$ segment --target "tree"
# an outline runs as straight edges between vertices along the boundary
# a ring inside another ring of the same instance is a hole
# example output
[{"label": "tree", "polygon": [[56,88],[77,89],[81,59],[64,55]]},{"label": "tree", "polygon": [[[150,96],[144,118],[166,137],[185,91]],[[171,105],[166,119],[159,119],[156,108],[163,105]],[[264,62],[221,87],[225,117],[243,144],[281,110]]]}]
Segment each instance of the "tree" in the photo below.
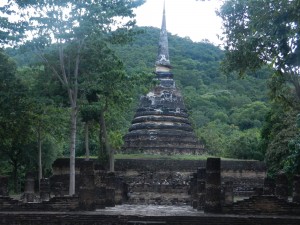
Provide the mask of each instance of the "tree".
[{"label": "tree", "polygon": [[268,173],[272,175],[277,173],[278,171],[283,170],[286,165],[288,160],[292,154],[292,150],[289,145],[296,137],[298,131],[296,125],[296,116],[298,112],[297,110],[283,108],[280,104],[274,103],[271,109],[268,113],[266,117],[266,121],[262,129],[261,134],[262,138],[261,147],[265,154],[265,158],[268,168]]},{"label": "tree", "polygon": [[33,120],[32,113],[33,105],[28,99],[28,91],[25,86],[21,84],[20,80],[16,78],[16,66],[14,62],[0,50],[0,123],[0,157],[5,160],[7,160],[12,167],[14,186],[14,191],[17,192],[17,184],[19,171],[23,165],[24,168],[28,163],[28,157],[25,157],[30,150],[27,146],[33,141],[33,133],[31,128]]},{"label": "tree", "polygon": [[114,150],[111,146],[111,142],[109,139],[109,129],[106,122],[107,118],[106,113],[113,111],[124,109],[132,100],[132,89],[134,82],[133,77],[129,77],[125,72],[123,64],[105,42],[98,40],[98,36],[91,36],[87,41],[86,47],[83,51],[82,70],[84,77],[83,81],[80,87],[84,90],[85,95],[88,102],[88,106],[84,112],[84,121],[87,122],[92,119],[98,121],[100,126],[99,138],[100,140],[100,151],[99,155],[103,156],[107,154],[109,158],[110,171],[114,171]]},{"label": "tree", "polygon": [[[294,107],[298,107],[300,99],[300,85],[299,81],[300,69],[300,28],[299,24],[300,20],[299,13],[300,2],[296,0],[289,1],[283,0],[227,0],[221,8],[218,15],[223,19],[224,32],[222,37],[225,43],[225,60],[223,66],[226,72],[237,71],[242,75],[248,70],[255,70],[262,67],[262,65],[269,64],[276,70],[276,75],[284,78],[285,83],[291,84],[294,88],[294,97],[297,101],[297,105],[289,104]],[[276,96],[290,103],[290,99],[280,93]],[[291,88],[288,84],[285,86]]]},{"label": "tree", "polygon": [[28,90],[28,99],[34,106],[31,113],[33,118],[32,125],[32,130],[34,131],[36,139],[36,146],[38,154],[38,162],[39,180],[44,177],[42,172],[46,169],[48,169],[46,165],[50,165],[53,163],[54,157],[61,154],[62,150],[59,146],[63,143],[64,134],[66,133],[67,121],[67,112],[63,106],[59,106],[64,96],[54,98],[51,96],[59,96],[59,92],[55,91],[58,85],[53,82],[48,78],[52,75],[47,74],[43,65],[34,63],[36,65],[22,67],[17,70],[17,77],[21,80],[22,84],[26,86]]},{"label": "tree", "polygon": [[[70,178],[69,195],[75,195],[75,151],[77,126],[78,104],[78,80],[81,75],[80,68],[80,63],[82,59],[82,49],[84,48],[87,37],[93,34],[101,36],[105,33],[111,32],[110,38],[112,42],[117,42],[124,41],[128,35],[128,29],[134,25],[133,14],[132,9],[142,4],[144,0],[137,0],[133,1],[129,0],[106,1],[98,0],[81,1],[73,0],[61,1],[43,0],[23,1],[19,0],[15,1],[9,0],[8,5],[2,8],[2,12],[22,19],[16,26],[10,27],[7,26],[1,29],[6,34],[2,37],[7,43],[16,31],[15,27],[25,30],[31,31],[32,40],[28,43],[51,70],[53,75],[58,79],[67,92],[71,113],[70,158]],[[52,43],[55,43],[56,51],[59,58],[58,64],[53,64],[45,55],[43,49]],[[1,21],[10,21],[6,18],[2,16]],[[112,26],[119,28],[112,33]],[[12,10],[18,5],[18,11]],[[117,18],[123,17],[122,21]],[[69,51],[65,50],[69,46]],[[24,38],[20,40],[24,41]]]},{"label": "tree", "polygon": [[291,140],[290,141],[288,146],[290,151],[290,154],[285,162],[284,168],[286,172],[291,175],[298,174],[300,173],[300,137],[299,133],[300,123],[300,116],[298,113],[297,118],[297,128],[298,134]]},{"label": "tree", "polygon": [[245,132],[240,132],[229,140],[229,145],[226,151],[226,156],[230,158],[245,159],[263,160],[264,156],[263,152],[260,147],[260,130],[256,129],[249,129]]}]

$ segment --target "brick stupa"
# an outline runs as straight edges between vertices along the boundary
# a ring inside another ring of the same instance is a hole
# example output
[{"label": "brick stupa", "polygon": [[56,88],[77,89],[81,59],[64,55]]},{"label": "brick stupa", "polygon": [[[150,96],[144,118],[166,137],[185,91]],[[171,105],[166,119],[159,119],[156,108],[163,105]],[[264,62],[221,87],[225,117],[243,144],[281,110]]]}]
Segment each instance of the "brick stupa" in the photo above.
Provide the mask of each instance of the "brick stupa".
[{"label": "brick stupa", "polygon": [[158,56],[155,65],[156,67],[155,72],[158,85],[146,95],[141,97],[139,106],[137,110],[128,133],[124,136],[124,144],[123,149],[124,153],[134,153],[157,154],[165,155],[182,154],[201,154],[204,150],[204,146],[198,142],[188,118],[188,115],[180,92],[177,88],[171,70],[171,66],[169,58],[168,39],[166,27],[165,7],[164,6],[162,25],[160,33]]}]

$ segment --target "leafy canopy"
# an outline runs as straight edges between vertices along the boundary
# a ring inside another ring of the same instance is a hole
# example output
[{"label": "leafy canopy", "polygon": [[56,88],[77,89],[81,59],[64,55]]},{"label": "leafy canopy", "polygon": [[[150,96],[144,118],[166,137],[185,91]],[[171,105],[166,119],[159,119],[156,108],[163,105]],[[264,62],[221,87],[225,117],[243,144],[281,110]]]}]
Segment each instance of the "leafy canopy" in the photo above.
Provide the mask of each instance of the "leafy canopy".
[{"label": "leafy canopy", "polygon": [[144,3],[144,0],[115,0],[111,1],[105,0],[64,0],[60,1],[48,0],[8,0],[7,4],[0,8],[2,15],[0,18],[0,30],[1,44],[16,43],[33,38],[35,46],[43,47],[51,43],[63,43],[75,40],[83,40],[93,33],[110,33],[113,29],[115,35],[124,36],[123,31],[131,27],[135,24],[133,9]]},{"label": "leafy canopy", "polygon": [[226,59],[225,68],[230,71],[237,70],[242,73],[249,69],[254,69],[258,68],[264,63],[272,63],[277,70],[286,73],[300,74],[300,29],[299,24],[300,20],[299,13],[300,2],[295,0],[291,1],[281,0],[227,0],[221,8],[219,15],[223,20],[224,32],[223,40],[225,41]]}]

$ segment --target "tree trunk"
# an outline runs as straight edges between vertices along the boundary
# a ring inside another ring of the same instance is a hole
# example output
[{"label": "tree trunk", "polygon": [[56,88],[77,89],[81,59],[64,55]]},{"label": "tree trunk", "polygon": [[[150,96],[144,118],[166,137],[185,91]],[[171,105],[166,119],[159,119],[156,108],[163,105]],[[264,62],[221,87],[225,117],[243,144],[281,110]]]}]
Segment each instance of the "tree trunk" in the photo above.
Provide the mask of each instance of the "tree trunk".
[{"label": "tree trunk", "polygon": [[38,129],[38,163],[39,177],[38,175],[39,181],[39,188],[40,186],[40,181],[43,177],[42,166],[42,144],[41,135],[40,126]]},{"label": "tree trunk", "polygon": [[86,160],[89,160],[90,156],[89,147],[89,124],[87,121],[85,124],[85,144],[86,156]]},{"label": "tree trunk", "polygon": [[100,115],[100,133],[101,147],[106,153],[109,157],[109,168],[110,172],[114,172],[114,156],[112,151],[111,150],[108,140],[106,125],[104,116],[104,112],[105,111],[101,110]]},{"label": "tree trunk", "polygon": [[14,188],[14,192],[17,193],[18,191],[18,186],[17,182],[18,178],[18,167],[17,162],[14,161],[13,164],[13,174]]},{"label": "tree trunk", "polygon": [[110,172],[114,172],[114,150],[110,148],[110,147],[109,145],[110,150],[109,159]]},{"label": "tree trunk", "polygon": [[69,195],[72,196],[75,194],[75,153],[76,141],[77,123],[77,110],[76,106],[72,106],[71,111],[72,109],[71,116],[71,126],[70,145],[70,176],[69,191]]}]

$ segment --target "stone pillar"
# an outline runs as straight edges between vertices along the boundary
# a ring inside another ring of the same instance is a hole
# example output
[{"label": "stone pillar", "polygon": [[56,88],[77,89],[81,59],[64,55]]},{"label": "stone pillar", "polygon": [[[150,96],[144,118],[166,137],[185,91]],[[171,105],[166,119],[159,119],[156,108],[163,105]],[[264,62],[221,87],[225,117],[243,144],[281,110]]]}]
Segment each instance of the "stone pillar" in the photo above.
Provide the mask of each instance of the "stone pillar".
[{"label": "stone pillar", "polygon": [[298,203],[300,203],[300,175],[296,175],[295,177],[294,175],[293,186],[293,202]]},{"label": "stone pillar", "polygon": [[63,183],[61,182],[55,182],[53,186],[53,192],[56,198],[57,197],[63,197]]},{"label": "stone pillar", "polygon": [[277,197],[286,200],[288,200],[288,179],[285,173],[278,173],[276,179],[276,187],[275,192]]},{"label": "stone pillar", "polygon": [[30,172],[28,172],[25,177],[25,183],[24,194],[24,198],[23,200],[25,203],[30,202],[34,202],[35,198],[35,185],[34,174]]},{"label": "stone pillar", "polygon": [[275,184],[275,180],[271,178],[267,177],[264,180],[264,187],[263,194],[266,195],[274,195],[275,193],[275,189],[276,185]]},{"label": "stone pillar", "polygon": [[93,161],[82,161],[80,167],[80,178],[79,199],[79,208],[82,210],[95,210],[96,206],[96,195],[95,182],[94,169],[94,165]]},{"label": "stone pillar", "polygon": [[115,180],[116,182],[115,174],[112,172],[108,172],[106,178],[106,206],[110,207],[114,207],[116,203],[115,198]]},{"label": "stone pillar", "polygon": [[205,180],[206,178],[206,168],[200,167],[197,170],[197,198],[198,202],[197,207],[198,210],[202,210],[204,209],[205,201],[205,196],[206,188],[205,190],[206,184]]},{"label": "stone pillar", "polygon": [[199,180],[201,181],[197,181],[197,197],[198,199],[197,210],[203,210],[205,205],[206,188],[206,183],[207,182]]},{"label": "stone pillar", "polygon": [[190,201],[191,206],[195,209],[197,208],[198,201],[197,196],[197,173],[193,173],[190,179],[190,187],[191,203]]},{"label": "stone pillar", "polygon": [[5,197],[9,195],[8,192],[8,177],[4,176],[1,176],[0,179],[0,196],[1,196]]},{"label": "stone pillar", "polygon": [[208,213],[220,213],[221,211],[221,162],[220,158],[209,158],[207,159],[206,168],[206,191],[205,202],[204,211]]},{"label": "stone pillar", "polygon": [[234,199],[233,188],[233,181],[226,181],[224,185],[224,202],[227,206],[228,205],[232,204]]},{"label": "stone pillar", "polygon": [[105,205],[108,207],[114,207],[115,205],[115,190],[116,189],[107,187],[106,190],[106,200]]},{"label": "stone pillar", "polygon": [[50,182],[48,178],[44,178],[40,180],[40,200],[43,201],[49,201],[50,197]]},{"label": "stone pillar", "polygon": [[122,178],[118,177],[116,177],[115,182],[115,203],[118,205],[123,204],[124,200],[125,200],[128,192],[127,187],[125,183]]}]

